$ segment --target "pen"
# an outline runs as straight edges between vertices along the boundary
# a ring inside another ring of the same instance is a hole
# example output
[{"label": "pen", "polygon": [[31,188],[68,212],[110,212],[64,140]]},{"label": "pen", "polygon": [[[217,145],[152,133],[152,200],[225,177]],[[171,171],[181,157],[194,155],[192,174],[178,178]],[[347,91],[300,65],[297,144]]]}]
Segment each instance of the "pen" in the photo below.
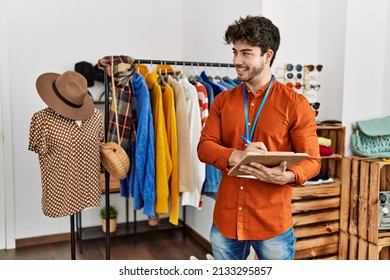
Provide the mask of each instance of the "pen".
[{"label": "pen", "polygon": [[244,140],[246,143],[246,144],[250,144],[252,142],[250,140],[245,137],[241,135],[240,134],[240,138]]}]

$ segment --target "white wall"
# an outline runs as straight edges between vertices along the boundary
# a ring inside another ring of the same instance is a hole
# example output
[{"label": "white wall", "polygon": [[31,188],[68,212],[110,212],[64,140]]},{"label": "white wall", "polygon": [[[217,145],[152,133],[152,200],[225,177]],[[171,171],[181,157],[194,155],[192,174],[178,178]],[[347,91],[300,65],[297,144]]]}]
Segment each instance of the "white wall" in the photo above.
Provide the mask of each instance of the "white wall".
[{"label": "white wall", "polygon": [[282,67],[287,63],[291,63],[294,65],[298,63],[305,64],[314,64],[318,63],[319,25],[319,1],[296,0],[292,1],[286,0],[263,0],[263,15],[271,19],[279,28],[281,36],[281,44],[274,63],[274,67]]},{"label": "white wall", "polygon": [[[382,69],[383,73],[382,92],[383,94],[381,98],[382,100],[382,107],[381,111],[383,112],[382,115],[386,115],[390,114],[389,110],[390,98],[390,88],[388,82],[390,75],[390,37],[389,35],[385,35],[386,41],[383,52],[384,52],[384,59]],[[387,1],[386,25],[385,34],[389,34],[390,30],[390,5]]]},{"label": "white wall", "polygon": [[[12,120],[14,148],[14,185],[12,189],[15,194],[15,239],[59,233],[69,232],[69,218],[48,218],[41,213],[41,179],[37,155],[27,150],[30,118],[33,114],[46,106],[35,91],[35,80],[40,74],[46,72],[61,72],[74,68],[74,63],[85,60],[95,64],[100,57],[113,54],[125,54],[137,58],[156,59],[210,61],[226,62],[225,58],[230,56],[231,50],[224,45],[221,40],[226,23],[254,11],[259,12],[259,1],[247,0],[237,9],[234,1],[199,1],[191,3],[185,9],[183,1],[178,0],[133,2],[124,0],[106,1],[62,1],[38,0],[33,2],[24,0],[6,1],[5,15],[7,19],[10,69],[10,94],[12,109]],[[100,221],[96,208],[83,211],[83,226],[99,225]],[[125,220],[124,199],[112,194],[110,202],[120,208],[119,222]],[[204,49],[198,51],[199,40],[190,45],[186,41],[193,34],[203,32],[207,38],[203,41]],[[222,22],[216,32],[213,28],[215,20]],[[186,21],[183,17],[194,18],[195,22]],[[211,211],[205,215],[211,220]],[[228,7],[232,7],[229,13],[225,13]],[[188,57],[182,55],[185,49]],[[225,51],[228,55],[221,56]],[[210,57],[209,51],[214,51]]]},{"label": "white wall", "polygon": [[320,0],[315,1],[299,0],[290,1],[288,0],[263,0],[263,14],[271,19],[279,27],[281,35],[281,44],[273,68],[283,67],[285,63],[299,64],[311,64],[315,65],[320,64],[324,65],[320,78],[321,89],[313,97],[321,103],[320,112],[317,118],[318,121],[333,119],[341,120],[344,47],[345,29],[346,0],[330,0],[326,1]]},{"label": "white wall", "polygon": [[[184,6],[183,29],[183,58],[188,61],[211,62],[219,62],[232,63],[232,46],[226,45],[223,40],[224,33],[227,27],[240,17],[244,17],[249,14],[258,16],[261,12],[261,1],[257,0],[249,0],[243,1],[238,5],[236,0],[220,0],[216,1],[202,0],[196,1],[187,1]],[[186,223],[206,239],[209,239],[209,233],[212,222],[212,214],[214,206],[214,200],[208,197],[204,197],[202,211],[191,207],[186,207]],[[226,74],[232,74],[236,71],[232,69],[211,69],[206,67],[198,69],[199,73],[204,70],[208,73],[217,74],[222,76]]]},{"label": "white wall", "polygon": [[223,62],[232,63],[232,53],[231,46],[225,44],[223,38],[227,26],[231,24],[240,17],[244,17],[249,14],[258,16],[261,12],[261,0],[247,0],[239,3],[235,0],[228,0],[224,1],[220,0],[214,1],[200,0],[198,1],[186,1],[183,12],[184,15],[183,20],[183,55],[187,60],[196,61]]},{"label": "white wall", "polygon": [[8,49],[8,37],[6,15],[6,2],[2,0],[0,2],[0,87],[0,214],[0,249],[7,248],[11,248],[15,246],[14,196],[14,186],[13,173],[14,175],[12,134],[11,119],[10,81]]},{"label": "white wall", "polygon": [[321,89],[319,93],[319,101],[321,104],[318,120],[327,120],[331,119],[342,120],[343,92],[344,70],[345,45],[346,27],[346,18],[347,0],[329,0],[325,1],[321,0],[319,7],[319,29],[318,62],[323,64],[324,66],[321,76]]},{"label": "white wall", "polygon": [[[4,161],[3,156],[4,152],[3,135],[3,117],[1,112],[0,114],[0,214],[0,249],[5,248],[6,241],[5,226],[6,222],[5,214],[6,216],[5,205],[5,193],[4,172]],[[0,41],[5,42],[6,27],[6,23],[4,13],[5,9],[3,5],[3,1],[0,1],[0,19],[1,17],[0,26]],[[2,92],[5,92],[1,86],[0,89],[0,107],[3,111],[3,104],[2,100],[3,96]],[[0,58],[0,66],[3,65],[2,62],[5,52],[0,49],[0,54],[4,54]],[[2,74],[3,72],[0,67],[0,81],[3,81]],[[3,46],[7,44],[1,44],[0,48]]]},{"label": "white wall", "polygon": [[[73,68],[75,63],[84,60],[94,63],[103,56],[114,54],[125,54],[136,58],[224,62],[231,62],[231,46],[223,45],[223,35],[227,25],[242,16],[262,13],[279,26],[282,38],[281,46],[274,64],[277,68],[285,63],[324,64],[319,95],[321,103],[320,119],[341,119],[348,129],[352,120],[373,116],[385,115],[389,109],[381,100],[390,101],[384,76],[389,74],[389,45],[389,21],[390,9],[386,0],[358,1],[340,0],[247,0],[238,2],[233,0],[195,1],[168,0],[164,1],[137,1],[115,0],[109,2],[100,0],[70,1],[46,0],[2,0],[1,15],[6,17],[7,35],[1,34],[0,39],[7,38],[8,47],[1,46],[0,50],[8,54],[0,56],[3,71],[4,56],[9,62],[9,73],[1,73],[2,90],[4,81],[9,84],[9,90],[0,92],[4,100],[10,99],[10,117],[3,120],[12,130],[13,148],[13,156],[4,154],[6,160],[12,163],[14,175],[5,189],[14,192],[15,220],[14,235],[15,239],[69,232],[69,218],[52,219],[41,214],[41,182],[37,155],[27,150],[30,118],[33,114],[46,106],[36,93],[35,82],[38,75],[47,71],[60,72]],[[203,210],[187,209],[187,223],[207,239],[212,219],[213,200],[206,198]],[[87,226],[100,224],[97,208],[83,211],[83,224]],[[125,221],[123,198],[113,194],[111,202],[120,208],[119,221]],[[6,212],[13,214],[13,207]]]},{"label": "white wall", "polygon": [[[9,51],[12,117],[15,169],[15,238],[21,238],[51,234],[69,231],[69,218],[49,218],[41,214],[41,181],[37,155],[27,150],[28,144],[29,123],[32,115],[46,106],[35,91],[35,80],[40,74],[46,72],[56,72],[61,73],[69,69],[74,69],[74,63],[84,60],[96,64],[99,58],[113,54],[122,54],[144,58],[163,58],[180,59],[182,55],[182,28],[181,21],[182,0],[156,1],[136,1],[117,0],[109,2],[100,0],[96,1],[63,1],[39,0],[35,1],[17,0],[7,2],[7,16]],[[99,217],[93,209],[84,212],[84,226],[100,223]],[[122,208],[120,220],[125,220],[123,199],[115,201],[115,195],[112,203]]]},{"label": "white wall", "polygon": [[342,118],[347,130],[346,137],[346,154],[351,155],[350,147],[351,123],[355,121],[384,116],[390,114],[390,108],[384,101],[389,101],[388,90],[385,86],[388,78],[384,76],[384,69],[389,68],[385,63],[389,61],[389,54],[390,50],[389,37],[390,32],[388,19],[390,14],[387,0],[377,0],[369,2],[362,0],[355,1],[348,1],[348,6],[346,18],[346,34],[344,84],[343,97]]}]

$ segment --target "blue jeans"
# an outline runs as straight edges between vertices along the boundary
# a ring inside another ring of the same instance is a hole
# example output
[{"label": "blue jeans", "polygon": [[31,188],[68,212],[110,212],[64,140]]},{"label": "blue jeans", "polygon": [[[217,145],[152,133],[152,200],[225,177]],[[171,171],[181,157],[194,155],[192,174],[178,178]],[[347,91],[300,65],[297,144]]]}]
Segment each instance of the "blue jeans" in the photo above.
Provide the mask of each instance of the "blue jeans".
[{"label": "blue jeans", "polygon": [[250,247],[252,246],[257,255],[260,260],[294,260],[295,251],[294,244],[296,240],[293,229],[293,226],[285,232],[275,237],[265,240],[239,240],[227,238],[221,234],[213,223],[210,234],[210,239],[212,248],[212,252],[215,260],[246,260],[250,252]]}]

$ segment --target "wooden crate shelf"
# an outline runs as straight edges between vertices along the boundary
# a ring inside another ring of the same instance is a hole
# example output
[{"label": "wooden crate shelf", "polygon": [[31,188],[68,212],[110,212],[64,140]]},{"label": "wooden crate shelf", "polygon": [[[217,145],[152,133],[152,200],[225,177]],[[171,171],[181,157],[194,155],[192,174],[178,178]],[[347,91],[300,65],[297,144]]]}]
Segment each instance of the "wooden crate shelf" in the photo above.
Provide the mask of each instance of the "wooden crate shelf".
[{"label": "wooden crate shelf", "polygon": [[322,166],[321,171],[325,173],[328,176],[334,178],[341,178],[342,174],[341,169],[341,160],[344,156],[345,134],[345,127],[341,126],[317,126],[317,133],[319,137],[323,137],[327,138],[331,140],[331,147],[335,153],[333,155],[329,156],[322,157]]},{"label": "wooden crate shelf", "polygon": [[390,162],[386,162],[379,159],[375,159],[356,157],[347,157],[342,160],[343,170],[342,183],[343,187],[341,197],[341,204],[340,211],[341,215],[340,226],[340,235],[339,258],[356,260],[357,259],[389,259],[390,234],[390,230],[379,230],[379,191],[390,191]]},{"label": "wooden crate shelf", "polygon": [[334,179],[335,182],[317,185],[306,185],[299,187],[294,187],[292,193],[292,204],[294,231],[297,241],[295,245],[296,254],[294,259],[338,259],[339,242],[340,220],[341,188],[342,164],[341,162],[344,155],[345,127],[341,126],[317,126],[317,135],[331,140],[331,144],[334,154],[330,156],[322,157],[322,166],[321,171]]},{"label": "wooden crate shelf", "polygon": [[343,126],[318,125],[317,125],[317,136],[327,138],[331,140],[331,147],[336,155],[344,156],[345,144],[345,127]]}]

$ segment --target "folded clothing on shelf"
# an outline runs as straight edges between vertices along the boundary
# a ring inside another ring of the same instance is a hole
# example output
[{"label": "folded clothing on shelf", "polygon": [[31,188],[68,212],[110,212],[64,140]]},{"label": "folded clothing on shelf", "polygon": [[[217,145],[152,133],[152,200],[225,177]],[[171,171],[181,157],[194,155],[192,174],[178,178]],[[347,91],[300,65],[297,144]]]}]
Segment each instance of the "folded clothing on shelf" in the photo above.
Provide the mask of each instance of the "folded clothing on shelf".
[{"label": "folded clothing on shelf", "polygon": [[319,145],[327,147],[330,147],[331,145],[331,139],[319,136],[318,139]]},{"label": "folded clothing on shelf", "polygon": [[320,145],[319,147],[320,155],[323,156],[329,156],[333,154],[334,152],[332,148],[330,147],[328,147]]},{"label": "folded clothing on shelf", "polygon": [[334,179],[329,177],[322,172],[321,171],[318,175],[308,180],[304,185],[315,185],[327,183],[331,183],[334,182]]}]

